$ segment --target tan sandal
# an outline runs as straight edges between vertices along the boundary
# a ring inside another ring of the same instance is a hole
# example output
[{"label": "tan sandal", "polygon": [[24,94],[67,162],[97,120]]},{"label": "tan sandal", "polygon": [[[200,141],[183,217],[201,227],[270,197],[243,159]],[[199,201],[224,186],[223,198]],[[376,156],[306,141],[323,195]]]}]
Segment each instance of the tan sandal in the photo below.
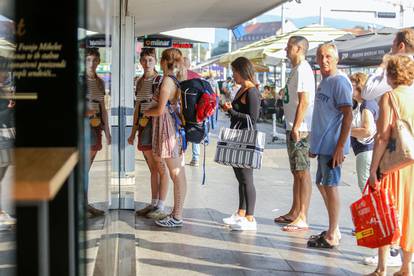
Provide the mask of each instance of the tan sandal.
[{"label": "tan sandal", "polygon": [[386,272],[385,271],[381,271],[375,270],[375,271],[369,274],[363,275],[366,276],[386,276]]}]

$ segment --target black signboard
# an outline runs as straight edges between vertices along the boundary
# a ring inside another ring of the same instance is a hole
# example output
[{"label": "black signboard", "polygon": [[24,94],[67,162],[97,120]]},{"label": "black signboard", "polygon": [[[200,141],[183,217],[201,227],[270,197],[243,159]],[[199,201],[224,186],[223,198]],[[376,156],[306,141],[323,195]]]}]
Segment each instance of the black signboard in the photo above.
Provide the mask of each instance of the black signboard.
[{"label": "black signboard", "polygon": [[86,40],[86,47],[89,48],[100,48],[111,47],[111,40],[109,37],[108,46],[107,43],[106,38],[105,36],[101,36],[99,37],[87,37]]},{"label": "black signboard", "polygon": [[17,92],[29,93],[37,93],[39,99],[35,101],[21,101],[16,104],[16,146],[32,147],[77,146],[78,140],[78,103],[80,99],[78,93],[79,76],[78,71],[78,39],[77,28],[79,15],[77,6],[78,1],[32,0],[20,0],[15,3],[16,11],[16,50],[13,68]]},{"label": "black signboard", "polygon": [[396,18],[396,12],[377,12],[377,17],[380,18]]},{"label": "black signboard", "polygon": [[144,47],[163,48],[170,48],[172,45],[172,39],[166,38],[144,38]]}]

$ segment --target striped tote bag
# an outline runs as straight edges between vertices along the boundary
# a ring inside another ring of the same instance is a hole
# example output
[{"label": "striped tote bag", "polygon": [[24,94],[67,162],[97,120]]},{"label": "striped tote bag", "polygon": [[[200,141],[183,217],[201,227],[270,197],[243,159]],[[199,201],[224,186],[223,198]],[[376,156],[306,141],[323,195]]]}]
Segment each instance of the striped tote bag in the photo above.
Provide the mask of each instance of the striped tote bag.
[{"label": "striped tote bag", "polygon": [[215,156],[215,162],[225,165],[240,168],[245,168],[260,169],[262,164],[263,154],[265,143],[265,133],[253,129],[250,117],[248,117],[248,129],[238,129],[222,128],[219,134]]}]

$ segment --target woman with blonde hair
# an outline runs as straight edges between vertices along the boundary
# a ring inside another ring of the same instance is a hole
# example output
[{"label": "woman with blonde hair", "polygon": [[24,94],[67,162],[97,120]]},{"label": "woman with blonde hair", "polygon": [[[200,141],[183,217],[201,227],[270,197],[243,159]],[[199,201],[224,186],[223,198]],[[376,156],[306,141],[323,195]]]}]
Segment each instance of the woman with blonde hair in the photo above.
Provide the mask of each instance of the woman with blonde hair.
[{"label": "woman with blonde hair", "polygon": [[[248,121],[250,117],[254,129],[259,116],[260,100],[260,94],[256,86],[255,73],[253,65],[249,60],[243,57],[239,57],[231,63],[234,80],[237,84],[241,85],[232,102],[226,102],[223,106],[223,110],[228,112],[231,118],[231,123],[230,128],[235,128],[244,129],[248,128]],[[233,167],[234,172],[239,184],[239,206],[238,211],[228,218],[224,218],[223,222],[231,227],[232,230],[257,230],[257,224],[254,216],[254,212],[256,197],[256,192],[253,180],[253,169],[249,168],[239,168]]]},{"label": "woman with blonde hair", "polygon": [[151,175],[151,190],[152,198],[151,203],[142,209],[136,211],[136,215],[145,216],[156,220],[165,218],[167,215],[164,211],[164,204],[168,191],[168,175],[164,163],[160,160],[156,160],[152,150],[152,121],[143,116],[144,111],[151,105],[151,101],[154,93],[153,89],[157,84],[160,79],[160,77],[155,69],[156,61],[157,63],[155,48],[143,48],[140,54],[140,62],[144,70],[144,75],[137,80],[136,85],[136,102],[133,121],[134,123],[128,142],[129,144],[133,145],[138,130],[138,150],[142,151]]},{"label": "woman with blonde hair", "polygon": [[374,143],[374,137],[376,133],[376,127],[375,123],[378,118],[379,112],[379,108],[377,102],[374,100],[364,100],[361,95],[361,93],[367,79],[367,75],[361,72],[350,75],[350,78],[353,89],[353,97],[354,103],[353,114],[353,118],[351,130],[351,142],[352,148],[356,157],[356,169],[358,181],[358,186],[362,192],[369,177],[369,171],[371,163]]},{"label": "woman with blonde hair", "polygon": [[[408,276],[412,275],[411,261],[414,250],[414,187],[413,183],[414,179],[414,165],[409,165],[386,175],[380,179],[377,178],[377,172],[382,158],[390,140],[392,130],[395,128],[396,116],[391,104],[394,103],[400,118],[409,124],[414,130],[414,110],[411,105],[414,101],[414,90],[412,86],[414,79],[414,61],[409,56],[391,56],[386,67],[388,83],[393,90],[384,94],[381,99],[380,104],[380,113],[377,125],[377,132],[370,171],[370,184],[372,188],[376,189],[380,188],[389,190],[394,197],[396,207],[398,211],[400,222],[401,235],[399,243],[403,253],[402,265],[399,271],[394,274],[396,276]],[[368,275],[375,276],[379,276],[386,275],[387,261],[389,246],[379,248],[378,264],[375,271]]]},{"label": "woman with blonde hair", "polygon": [[177,77],[183,66],[182,53],[177,49],[171,48],[163,51],[160,63],[163,73],[163,77],[156,89],[153,98],[154,106],[144,112],[144,116],[148,117],[152,117],[153,128],[152,147],[153,154],[159,162],[163,161],[167,166],[172,180],[174,184],[174,206],[171,214],[164,219],[155,221],[158,226],[171,228],[180,227],[183,225],[182,215],[187,183],[186,179],[184,158],[183,154],[186,148],[185,138],[181,134],[181,121],[179,117],[180,89]]}]

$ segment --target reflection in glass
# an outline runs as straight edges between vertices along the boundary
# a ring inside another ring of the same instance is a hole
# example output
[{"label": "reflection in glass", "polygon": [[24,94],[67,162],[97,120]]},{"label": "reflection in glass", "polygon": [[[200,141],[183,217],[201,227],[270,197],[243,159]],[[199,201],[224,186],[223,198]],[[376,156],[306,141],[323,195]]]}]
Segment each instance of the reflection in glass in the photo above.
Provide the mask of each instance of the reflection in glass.
[{"label": "reflection in glass", "polygon": [[[0,275],[14,275],[15,271],[15,228],[16,220],[14,217],[14,205],[11,196],[11,189],[13,178],[14,168],[12,159],[15,135],[14,114],[14,108],[16,103],[13,98],[14,94],[13,76],[10,67],[11,62],[15,49],[13,34],[14,32],[14,22],[0,14],[0,250],[2,253],[0,259]],[[2,5],[0,8],[5,9],[7,5]]]}]

